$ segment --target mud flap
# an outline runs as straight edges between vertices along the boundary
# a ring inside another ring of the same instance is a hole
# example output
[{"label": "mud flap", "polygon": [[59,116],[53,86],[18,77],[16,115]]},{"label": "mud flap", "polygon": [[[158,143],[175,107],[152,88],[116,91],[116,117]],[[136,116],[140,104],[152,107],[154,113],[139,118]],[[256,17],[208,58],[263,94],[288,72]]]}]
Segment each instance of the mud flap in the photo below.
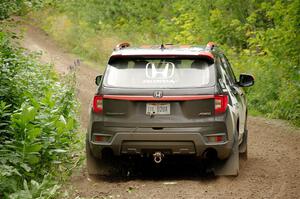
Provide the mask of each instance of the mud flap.
[{"label": "mud flap", "polygon": [[88,141],[86,139],[86,155],[87,171],[89,175],[93,175],[106,176],[111,174],[112,166],[111,168],[110,164],[94,157],[90,149]]},{"label": "mud flap", "polygon": [[248,135],[248,131],[246,129],[243,136],[243,140],[239,147],[239,152],[241,153],[245,153],[247,150],[247,140],[248,136],[246,135]]},{"label": "mud flap", "polygon": [[214,167],[214,174],[217,176],[238,176],[239,172],[239,150],[238,141],[235,141],[234,146],[233,144],[232,152],[228,159],[220,161],[217,161],[215,166]]}]

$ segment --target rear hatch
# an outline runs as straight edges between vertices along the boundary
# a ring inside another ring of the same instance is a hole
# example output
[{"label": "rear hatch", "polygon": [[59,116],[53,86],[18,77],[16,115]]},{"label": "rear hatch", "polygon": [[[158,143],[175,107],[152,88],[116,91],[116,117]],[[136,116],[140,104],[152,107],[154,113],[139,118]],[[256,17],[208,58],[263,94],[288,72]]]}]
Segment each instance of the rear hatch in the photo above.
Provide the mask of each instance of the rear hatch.
[{"label": "rear hatch", "polygon": [[154,128],[177,127],[188,127],[199,126],[199,123],[213,121],[215,114],[219,112],[220,99],[225,100],[223,96],[215,96],[215,70],[212,62],[198,57],[155,58],[135,57],[125,57],[111,60],[107,68],[100,93],[101,104],[103,107],[103,122],[104,126],[128,127],[150,127]]}]

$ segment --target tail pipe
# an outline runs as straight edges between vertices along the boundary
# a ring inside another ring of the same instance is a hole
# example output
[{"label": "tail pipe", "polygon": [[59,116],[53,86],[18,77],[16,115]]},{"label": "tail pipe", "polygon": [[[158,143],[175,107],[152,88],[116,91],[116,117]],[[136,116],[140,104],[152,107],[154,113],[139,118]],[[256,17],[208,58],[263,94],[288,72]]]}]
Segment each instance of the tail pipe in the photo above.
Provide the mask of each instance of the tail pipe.
[{"label": "tail pipe", "polygon": [[217,159],[218,156],[217,151],[211,148],[206,149],[203,153],[202,156],[204,159],[214,160]]},{"label": "tail pipe", "polygon": [[160,152],[156,152],[153,154],[153,158],[154,162],[158,164],[161,163],[162,160],[164,156],[164,154]]}]

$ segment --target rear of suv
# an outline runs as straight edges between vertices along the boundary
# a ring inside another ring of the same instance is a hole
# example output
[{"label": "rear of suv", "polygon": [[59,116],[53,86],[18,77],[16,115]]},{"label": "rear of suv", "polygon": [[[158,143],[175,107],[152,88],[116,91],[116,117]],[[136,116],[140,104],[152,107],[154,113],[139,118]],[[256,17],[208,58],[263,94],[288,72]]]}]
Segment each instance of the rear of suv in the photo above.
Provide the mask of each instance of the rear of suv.
[{"label": "rear of suv", "polygon": [[238,82],[226,57],[212,42],[205,47],[199,46],[176,46],[172,45],[146,46],[138,48],[131,48],[127,42],[117,46],[109,60],[104,75],[97,76],[96,81],[98,86],[90,111],[90,121],[86,141],[87,165],[89,174],[107,174],[113,169],[113,160],[123,157],[139,156],[152,158],[155,163],[159,164],[168,156],[193,156],[197,158],[212,158],[218,160],[218,165],[214,166],[215,175],[237,175],[239,170],[239,153],[243,157],[247,157],[247,110],[245,94],[242,88],[253,85],[255,81],[251,75],[241,74]]}]

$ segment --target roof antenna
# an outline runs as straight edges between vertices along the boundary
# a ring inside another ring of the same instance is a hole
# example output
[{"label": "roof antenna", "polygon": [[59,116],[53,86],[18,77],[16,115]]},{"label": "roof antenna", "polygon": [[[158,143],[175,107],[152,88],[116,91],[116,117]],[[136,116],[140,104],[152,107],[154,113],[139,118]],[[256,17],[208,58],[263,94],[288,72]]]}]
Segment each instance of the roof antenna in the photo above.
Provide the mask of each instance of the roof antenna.
[{"label": "roof antenna", "polygon": [[162,41],[160,47],[161,50],[165,49],[164,43],[162,38]]}]

